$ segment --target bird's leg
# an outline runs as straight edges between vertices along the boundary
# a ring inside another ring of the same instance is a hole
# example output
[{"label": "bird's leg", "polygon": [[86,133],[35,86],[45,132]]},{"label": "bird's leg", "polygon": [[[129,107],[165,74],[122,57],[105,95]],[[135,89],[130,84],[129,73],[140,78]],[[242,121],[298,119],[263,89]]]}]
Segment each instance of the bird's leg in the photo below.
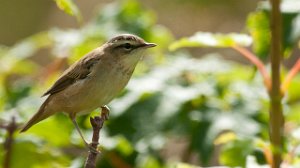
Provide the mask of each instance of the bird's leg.
[{"label": "bird's leg", "polygon": [[107,107],[109,106],[103,105],[105,106],[101,106],[101,118],[105,119],[103,120],[108,120],[110,111],[111,110]]},{"label": "bird's leg", "polygon": [[73,118],[71,119],[75,127],[81,138],[84,142],[87,147],[88,145],[88,144],[83,135],[75,119],[76,118]]},{"label": "bird's leg", "polygon": [[[98,153],[100,152],[96,150],[98,149],[93,148],[91,144],[87,143],[87,142],[84,137],[76,121],[75,117],[71,117],[70,115],[70,117],[76,129],[84,143],[87,148],[91,150],[89,151],[95,152],[93,153]],[[93,141],[92,143],[94,143]],[[98,145],[98,142],[97,143]]]}]

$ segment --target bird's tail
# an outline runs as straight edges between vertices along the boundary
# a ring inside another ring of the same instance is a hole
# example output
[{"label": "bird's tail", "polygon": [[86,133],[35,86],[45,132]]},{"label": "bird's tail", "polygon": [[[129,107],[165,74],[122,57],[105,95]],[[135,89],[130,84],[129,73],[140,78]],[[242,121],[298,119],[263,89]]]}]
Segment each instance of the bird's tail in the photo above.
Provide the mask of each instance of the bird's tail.
[{"label": "bird's tail", "polygon": [[41,106],[36,114],[23,126],[20,132],[24,132],[34,125],[35,124],[45,119],[54,113],[46,112],[45,109],[46,106],[50,100],[50,95]]}]

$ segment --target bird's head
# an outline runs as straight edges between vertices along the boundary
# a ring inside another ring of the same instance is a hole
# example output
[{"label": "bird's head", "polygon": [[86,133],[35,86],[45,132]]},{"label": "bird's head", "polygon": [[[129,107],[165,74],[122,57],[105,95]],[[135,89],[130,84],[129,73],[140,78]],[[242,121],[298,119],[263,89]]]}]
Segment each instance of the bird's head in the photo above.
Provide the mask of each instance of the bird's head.
[{"label": "bird's head", "polygon": [[111,57],[115,57],[115,59],[119,60],[123,60],[129,63],[132,62],[137,62],[142,56],[144,51],[148,48],[154,47],[157,45],[153,43],[148,43],[146,42],[141,38],[137,36],[129,34],[123,34],[115,37],[114,37],[107,42],[106,42],[104,50],[105,53],[111,53],[109,54]]}]

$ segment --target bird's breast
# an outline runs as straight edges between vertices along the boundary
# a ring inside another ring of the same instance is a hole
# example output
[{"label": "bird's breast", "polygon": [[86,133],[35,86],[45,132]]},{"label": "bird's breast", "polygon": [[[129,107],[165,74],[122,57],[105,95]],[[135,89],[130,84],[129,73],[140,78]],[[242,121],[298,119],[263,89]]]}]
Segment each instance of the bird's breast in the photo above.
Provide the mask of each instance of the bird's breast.
[{"label": "bird's breast", "polygon": [[134,69],[127,69],[121,66],[121,65],[118,65],[111,67],[108,69],[99,69],[99,73],[101,70],[102,72],[95,76],[95,82],[96,80],[94,87],[92,87],[90,95],[97,93],[97,97],[101,100],[101,104],[104,105],[108,103],[110,101],[125,87],[129,80],[132,74],[133,70]]}]

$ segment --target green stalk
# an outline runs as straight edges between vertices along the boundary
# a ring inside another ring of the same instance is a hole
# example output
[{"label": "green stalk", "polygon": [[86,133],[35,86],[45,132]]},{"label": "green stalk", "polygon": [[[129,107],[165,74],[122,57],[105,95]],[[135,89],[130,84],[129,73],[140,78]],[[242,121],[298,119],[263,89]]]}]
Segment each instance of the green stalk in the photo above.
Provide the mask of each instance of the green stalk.
[{"label": "green stalk", "polygon": [[269,131],[272,148],[273,159],[272,168],[279,168],[282,161],[283,141],[283,136],[284,128],[283,130],[284,122],[283,112],[282,105],[282,97],[280,88],[281,84],[280,77],[280,70],[282,55],[282,47],[281,43],[282,39],[282,17],[280,11],[280,0],[270,0],[271,6],[272,7],[271,14],[271,36],[272,34],[270,55],[271,61],[271,77],[272,85],[271,89],[269,93],[270,99],[270,122],[269,120],[270,127]]}]

